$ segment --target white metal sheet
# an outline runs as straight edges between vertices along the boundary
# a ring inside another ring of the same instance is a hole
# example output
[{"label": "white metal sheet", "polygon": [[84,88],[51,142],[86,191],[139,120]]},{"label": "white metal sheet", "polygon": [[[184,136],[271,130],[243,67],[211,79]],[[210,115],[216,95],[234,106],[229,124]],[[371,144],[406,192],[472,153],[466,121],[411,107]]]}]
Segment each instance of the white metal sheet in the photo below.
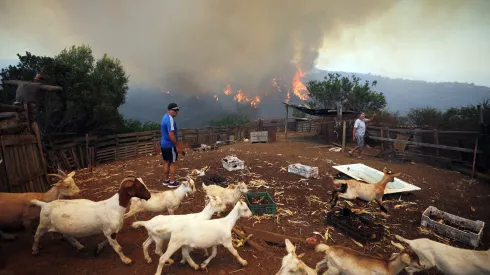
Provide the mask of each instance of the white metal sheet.
[{"label": "white metal sheet", "polygon": [[[383,177],[384,173],[375,169],[360,163],[352,164],[344,165],[332,166],[337,170],[357,180],[361,180],[370,183],[376,183],[380,181]],[[421,188],[406,182],[396,177],[393,182],[388,183],[383,194],[401,193],[421,190]]]}]

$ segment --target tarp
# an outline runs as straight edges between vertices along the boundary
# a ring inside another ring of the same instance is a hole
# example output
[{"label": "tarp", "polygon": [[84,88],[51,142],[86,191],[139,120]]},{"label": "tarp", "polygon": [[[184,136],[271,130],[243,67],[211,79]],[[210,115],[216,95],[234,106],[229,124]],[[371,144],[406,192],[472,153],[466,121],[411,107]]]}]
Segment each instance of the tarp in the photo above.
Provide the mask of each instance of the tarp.
[{"label": "tarp", "polygon": [[[306,106],[302,106],[291,104],[290,104],[283,102],[286,106],[290,107],[307,114],[309,115],[325,117],[333,117],[337,116],[337,110],[335,109],[313,109]],[[342,116],[349,115],[356,115],[360,114],[360,112],[350,111],[342,111]]]},{"label": "tarp", "polygon": [[[370,184],[379,182],[383,177],[384,173],[375,169],[360,163],[354,164],[333,166],[333,168],[357,180],[361,180],[365,182]],[[388,183],[384,190],[384,194],[401,193],[421,190],[421,188],[411,184],[399,179],[400,178],[395,178],[393,182]]]}]

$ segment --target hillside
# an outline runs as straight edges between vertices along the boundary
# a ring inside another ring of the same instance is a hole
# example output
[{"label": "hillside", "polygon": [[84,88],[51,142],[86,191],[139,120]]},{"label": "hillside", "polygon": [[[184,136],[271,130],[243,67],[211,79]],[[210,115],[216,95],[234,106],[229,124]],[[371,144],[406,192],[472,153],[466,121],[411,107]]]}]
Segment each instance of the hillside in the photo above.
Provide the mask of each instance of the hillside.
[{"label": "hillside", "polygon": [[[398,111],[402,114],[406,114],[410,108],[423,107],[429,105],[441,109],[479,103],[484,99],[490,99],[490,88],[466,83],[436,83],[421,81],[401,79],[394,79],[386,77],[368,74],[355,74],[363,80],[378,81],[375,90],[383,93],[386,97],[389,111]],[[211,94],[201,94],[198,99],[193,96],[191,101],[186,93],[171,95],[161,93],[158,89],[146,88],[131,88],[125,104],[120,109],[123,114],[132,118],[143,120],[159,121],[168,103],[173,100],[183,106],[179,121],[183,127],[193,127],[204,123],[218,116],[223,112],[236,110],[236,102],[233,102],[231,97],[222,96],[219,101],[214,100]],[[283,105],[284,95],[276,93],[264,96],[256,111],[258,116],[267,117],[281,117],[285,115],[285,110]],[[303,79],[304,84],[310,80],[321,80],[329,72],[322,70],[315,69]],[[291,103],[302,103],[299,99],[292,96]],[[349,76],[353,73],[339,72],[342,75]]]}]

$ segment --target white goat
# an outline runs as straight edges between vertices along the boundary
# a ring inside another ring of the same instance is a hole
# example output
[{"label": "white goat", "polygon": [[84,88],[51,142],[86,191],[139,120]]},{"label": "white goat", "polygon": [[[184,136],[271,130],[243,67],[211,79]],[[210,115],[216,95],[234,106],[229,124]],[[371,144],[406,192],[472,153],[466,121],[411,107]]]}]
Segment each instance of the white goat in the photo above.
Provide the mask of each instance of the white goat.
[{"label": "white goat", "polygon": [[[201,212],[182,215],[158,215],[147,221],[137,221],[132,224],[132,228],[138,228],[144,226],[148,232],[148,237],[143,244],[143,250],[144,256],[148,263],[153,262],[148,252],[149,247],[154,241],[156,246],[155,253],[160,256],[163,255],[162,251],[163,241],[170,239],[170,233],[160,234],[155,231],[159,226],[175,222],[175,221],[187,219],[188,220],[208,220],[218,211],[223,211],[226,207],[226,205],[222,203],[219,197],[208,196],[209,201],[206,206]],[[169,259],[169,263],[173,265],[173,260]],[[183,258],[181,263],[185,264],[185,258]],[[207,248],[205,250],[206,257],[208,255]]]},{"label": "white goat", "polygon": [[384,174],[383,178],[377,183],[371,184],[366,183],[355,180],[333,180],[334,185],[340,185],[339,189],[334,191],[332,195],[331,201],[331,207],[335,206],[339,197],[344,199],[353,200],[357,199],[362,200],[367,202],[376,201],[379,205],[382,211],[386,213],[387,211],[383,204],[382,198],[387,184],[394,181],[394,178],[400,176],[401,173],[397,173],[395,174],[385,168],[383,170]]},{"label": "white goat", "polygon": [[[216,255],[217,251],[217,245],[222,245],[232,253],[243,266],[248,265],[247,261],[241,258],[237,251],[233,246],[231,232],[237,220],[241,217],[250,217],[252,213],[245,202],[238,201],[232,211],[225,217],[218,219],[197,221],[193,220],[179,220],[166,225],[162,225],[154,231],[161,234],[171,233],[171,237],[166,252],[160,257],[156,275],[161,275],[163,267],[173,253],[182,247],[182,254],[186,261],[197,271],[200,266],[203,270]],[[189,248],[207,248],[212,246],[212,254],[199,266],[194,262],[189,253]]]},{"label": "white goat", "polygon": [[420,259],[422,268],[412,267],[405,268],[408,274],[412,274],[416,272],[435,267],[446,275],[457,275],[461,274],[470,275],[490,274],[490,250],[479,251],[457,248],[424,238],[409,240],[397,235],[394,236],[398,239],[408,244],[411,250],[417,254]]},{"label": "white goat", "polygon": [[[226,188],[216,185],[212,185],[206,186],[203,182],[202,186],[205,191],[207,195],[219,197],[225,204],[234,206],[240,199],[242,194],[246,194],[248,191],[247,185],[243,182],[241,182],[236,185],[235,184],[231,184]],[[219,215],[221,214],[221,210],[218,214]]]},{"label": "white goat", "polygon": [[356,275],[360,274],[383,275],[394,275],[400,273],[406,266],[415,266],[420,267],[420,264],[416,255],[415,255],[408,250],[393,254],[391,258],[387,261],[381,258],[374,257],[346,247],[338,246],[330,246],[323,244],[318,244],[315,249],[316,251],[325,253],[325,259],[316,264],[316,270],[318,272],[325,267],[329,269],[323,274],[330,275]]},{"label": "white goat", "polygon": [[[76,171],[67,174],[60,170],[59,169],[58,174],[48,174],[48,176],[55,177],[59,179],[47,192],[43,193],[32,192],[24,193],[0,193],[0,215],[0,228],[11,227],[16,227],[22,224],[26,230],[30,230],[32,221],[39,219],[40,208],[29,204],[31,200],[36,199],[41,201],[48,202],[58,199],[63,196],[72,196],[78,194],[80,190],[73,179]],[[0,229],[0,236],[4,239],[14,239],[15,235],[3,233]]]},{"label": "white goat", "polygon": [[177,210],[181,202],[184,197],[195,192],[196,188],[193,180],[189,177],[187,177],[187,181],[183,181],[177,189],[161,192],[151,192],[151,199],[145,200],[135,197],[131,198],[131,203],[129,211],[124,216],[125,219],[136,214],[144,211],[148,211],[154,213],[162,213],[166,210],[168,211],[169,215],[173,215],[175,210]]},{"label": "white goat", "polygon": [[317,273],[316,271],[305,264],[301,259],[304,254],[296,255],[296,247],[291,243],[289,239],[285,240],[286,249],[288,253],[287,255],[283,257],[282,261],[282,265],[280,269],[275,275],[316,275]]},{"label": "white goat", "polygon": [[96,202],[84,199],[68,200],[58,200],[47,203],[32,199],[31,203],[41,207],[40,222],[35,235],[32,249],[32,253],[36,256],[39,252],[39,241],[41,236],[48,232],[59,232],[71,243],[79,250],[85,248],[73,237],[84,237],[103,233],[107,240],[99,244],[97,254],[102,248],[108,242],[120,257],[125,264],[129,264],[133,261],[123,254],[121,246],[117,243],[116,236],[123,225],[123,216],[129,203],[131,197],[136,197],[148,200],[152,196],[141,178],[136,178],[131,176],[124,179],[121,183],[118,193],[106,200]]}]

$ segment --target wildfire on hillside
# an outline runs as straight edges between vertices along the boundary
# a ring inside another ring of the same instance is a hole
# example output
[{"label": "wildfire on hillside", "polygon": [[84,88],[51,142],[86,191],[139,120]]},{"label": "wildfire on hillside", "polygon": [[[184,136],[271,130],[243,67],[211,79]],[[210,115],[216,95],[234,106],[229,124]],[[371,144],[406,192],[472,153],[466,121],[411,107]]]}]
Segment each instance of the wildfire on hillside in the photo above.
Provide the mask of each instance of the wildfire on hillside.
[{"label": "wildfire on hillside", "polygon": [[230,84],[228,84],[226,89],[224,91],[225,96],[226,95],[230,95],[232,93]]},{"label": "wildfire on hillside", "polygon": [[304,74],[299,66],[298,68],[292,82],[292,88],[293,92],[296,96],[302,100],[307,100],[309,96],[308,97],[309,93],[305,85],[301,82],[301,78],[305,76],[306,74],[305,72]]}]

